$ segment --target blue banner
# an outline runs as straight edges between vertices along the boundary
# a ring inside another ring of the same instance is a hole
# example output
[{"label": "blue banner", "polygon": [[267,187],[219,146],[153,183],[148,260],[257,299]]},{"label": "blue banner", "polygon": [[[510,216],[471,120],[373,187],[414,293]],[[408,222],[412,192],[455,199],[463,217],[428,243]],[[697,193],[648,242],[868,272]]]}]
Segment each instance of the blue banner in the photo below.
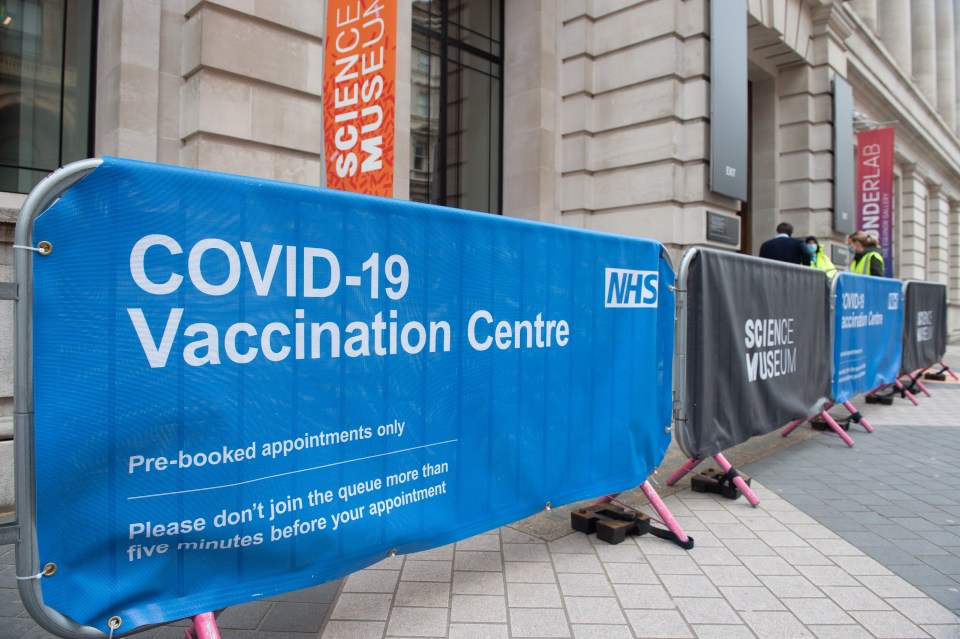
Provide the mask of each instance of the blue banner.
[{"label": "blue banner", "polygon": [[107,618],[120,616],[123,631],[313,585],[353,572],[389,556],[443,545],[523,518],[545,508],[635,487],[659,464],[669,443],[674,315],[673,272],[660,243],[321,189],[106,158],[104,163],[72,188],[35,222],[34,241],[50,241],[52,253],[33,257],[37,534],[40,564],[56,563],[56,576],[41,581],[43,602],[68,617],[108,632]]},{"label": "blue banner", "polygon": [[855,396],[896,380],[900,369],[902,352],[903,307],[900,281],[842,272],[835,281],[833,377],[832,392],[834,402],[845,402]]}]

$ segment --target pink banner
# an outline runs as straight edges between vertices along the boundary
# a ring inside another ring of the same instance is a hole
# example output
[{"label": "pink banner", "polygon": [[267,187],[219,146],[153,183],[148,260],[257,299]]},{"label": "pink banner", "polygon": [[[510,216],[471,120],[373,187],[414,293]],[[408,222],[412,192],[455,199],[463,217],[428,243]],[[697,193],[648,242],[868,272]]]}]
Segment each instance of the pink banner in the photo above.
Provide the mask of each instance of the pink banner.
[{"label": "pink banner", "polygon": [[857,184],[858,206],[858,229],[877,236],[885,265],[885,276],[892,277],[893,270],[893,199],[894,127],[858,132]]}]

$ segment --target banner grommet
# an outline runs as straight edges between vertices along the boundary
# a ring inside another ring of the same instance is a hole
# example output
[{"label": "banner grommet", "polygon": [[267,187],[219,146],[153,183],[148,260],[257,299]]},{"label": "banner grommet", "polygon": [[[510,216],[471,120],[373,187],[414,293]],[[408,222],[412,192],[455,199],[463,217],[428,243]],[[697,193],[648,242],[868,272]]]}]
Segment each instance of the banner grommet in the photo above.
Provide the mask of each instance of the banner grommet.
[{"label": "banner grommet", "polygon": [[53,576],[57,570],[57,566],[54,562],[50,562],[45,564],[41,572],[41,576],[48,577]]}]

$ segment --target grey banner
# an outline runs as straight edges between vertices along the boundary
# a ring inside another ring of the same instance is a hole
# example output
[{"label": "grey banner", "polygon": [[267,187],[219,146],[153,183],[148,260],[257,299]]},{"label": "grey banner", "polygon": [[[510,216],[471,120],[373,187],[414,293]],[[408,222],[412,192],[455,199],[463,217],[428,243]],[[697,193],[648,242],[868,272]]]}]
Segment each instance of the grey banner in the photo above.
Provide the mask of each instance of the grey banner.
[{"label": "grey banner", "polygon": [[711,115],[710,138],[710,191],[743,201],[747,200],[747,98],[748,94],[747,73],[747,0],[711,0],[710,5],[710,35],[711,39],[710,58]]},{"label": "grey banner", "polygon": [[903,353],[902,366],[903,372],[908,373],[938,364],[942,360],[946,350],[947,334],[947,293],[945,285],[919,281],[908,280],[903,284],[904,308]]},{"label": "grey banner", "polygon": [[843,78],[835,76],[833,86],[833,109],[834,193],[833,204],[834,208],[833,227],[835,231],[845,234],[852,233],[855,229],[857,219],[855,205],[853,106],[853,95],[851,85]]},{"label": "grey banner", "polygon": [[775,429],[792,420],[812,416],[824,407],[830,392],[829,282],[819,270],[730,253],[696,248],[687,252],[680,268],[679,285],[685,291],[678,329],[677,387],[680,407],[675,434],[682,451],[691,458],[703,458]]}]

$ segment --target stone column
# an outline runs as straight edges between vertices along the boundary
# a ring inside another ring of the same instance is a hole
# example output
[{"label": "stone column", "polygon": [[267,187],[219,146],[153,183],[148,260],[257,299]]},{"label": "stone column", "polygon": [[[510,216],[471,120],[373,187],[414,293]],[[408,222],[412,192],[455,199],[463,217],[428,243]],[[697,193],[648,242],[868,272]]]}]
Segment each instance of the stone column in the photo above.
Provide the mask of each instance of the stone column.
[{"label": "stone column", "polygon": [[936,185],[929,185],[927,203],[927,223],[926,227],[927,235],[927,281],[948,284],[949,244],[949,203],[940,186]]},{"label": "stone column", "polygon": [[910,2],[911,14],[912,74],[921,91],[933,105],[937,106],[937,45],[936,38],[937,34],[935,5],[934,0],[914,0]]},{"label": "stone column", "polygon": [[938,109],[946,122],[951,129],[956,126],[956,61],[957,53],[954,31],[954,0],[936,0],[937,83]]},{"label": "stone column", "polygon": [[898,63],[903,71],[909,76],[912,72],[911,15],[909,3],[902,0],[879,0],[878,23],[880,37],[887,49]]},{"label": "stone column", "polygon": [[960,201],[952,200],[948,204],[950,237],[949,235],[950,248],[948,264],[949,280],[949,289],[948,298],[955,303],[960,301]]},{"label": "stone column", "polygon": [[869,28],[875,32],[877,31],[878,21],[878,0],[852,0],[852,4],[855,11]]},{"label": "stone column", "polygon": [[158,119],[160,96],[161,28],[162,11],[160,0],[148,0],[142,2],[106,3],[100,8],[99,19],[97,59],[97,101],[95,130],[96,134],[95,151],[97,155],[110,155],[146,161],[158,161]]},{"label": "stone column", "polygon": [[[955,45],[960,41],[960,0],[953,0],[953,28]],[[957,77],[956,74],[960,74],[960,47],[955,46],[955,98],[957,105],[960,105],[960,78]],[[960,134],[960,118],[955,118],[957,121],[954,129]]]},{"label": "stone column", "polygon": [[529,0],[525,2],[504,3],[505,21],[510,27],[505,31],[504,66],[514,72],[504,74],[503,169],[503,210],[513,216],[548,222],[557,222],[558,208],[556,200],[557,162],[560,140],[558,110],[559,102],[558,47],[560,23],[554,3],[547,0]]},{"label": "stone column", "polygon": [[916,164],[903,166],[902,183],[902,195],[900,247],[900,264],[897,270],[900,279],[926,279],[926,231],[927,189],[924,180],[916,171]]}]

